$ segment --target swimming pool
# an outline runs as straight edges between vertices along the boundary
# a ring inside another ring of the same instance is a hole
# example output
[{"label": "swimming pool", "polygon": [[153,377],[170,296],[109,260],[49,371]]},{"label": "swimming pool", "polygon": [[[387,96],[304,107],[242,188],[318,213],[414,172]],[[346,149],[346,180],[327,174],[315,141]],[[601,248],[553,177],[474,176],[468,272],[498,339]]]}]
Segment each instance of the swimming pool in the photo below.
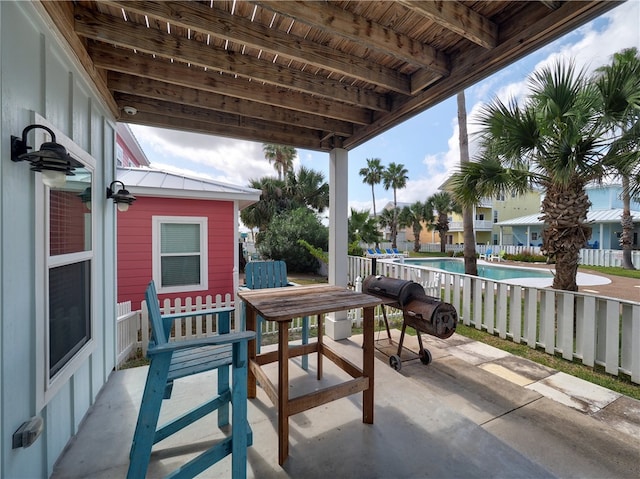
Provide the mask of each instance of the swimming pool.
[{"label": "swimming pool", "polygon": [[[478,276],[493,280],[500,281],[510,280],[524,278],[534,278],[553,279],[553,274],[549,271],[528,268],[524,268],[509,266],[500,266],[477,264]],[[446,258],[434,258],[432,259],[404,259],[404,264],[434,268],[454,273],[464,274],[464,262],[462,259]]]}]

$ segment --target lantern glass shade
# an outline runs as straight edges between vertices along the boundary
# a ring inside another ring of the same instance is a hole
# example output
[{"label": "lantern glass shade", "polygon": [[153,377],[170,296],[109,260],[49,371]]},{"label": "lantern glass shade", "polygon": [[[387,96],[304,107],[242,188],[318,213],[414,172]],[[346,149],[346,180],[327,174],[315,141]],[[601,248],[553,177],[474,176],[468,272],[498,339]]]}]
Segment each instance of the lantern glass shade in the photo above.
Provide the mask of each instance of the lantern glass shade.
[{"label": "lantern glass shade", "polygon": [[66,174],[64,171],[44,170],[40,173],[42,173],[42,180],[45,185],[51,188],[60,188],[64,186],[66,182]]}]

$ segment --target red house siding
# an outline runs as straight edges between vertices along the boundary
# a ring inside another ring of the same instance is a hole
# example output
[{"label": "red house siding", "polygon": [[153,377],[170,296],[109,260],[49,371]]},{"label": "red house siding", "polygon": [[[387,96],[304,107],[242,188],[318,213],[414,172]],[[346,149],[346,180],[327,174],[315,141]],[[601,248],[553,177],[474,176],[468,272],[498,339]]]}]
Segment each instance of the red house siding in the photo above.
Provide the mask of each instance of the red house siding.
[{"label": "red house siding", "polygon": [[234,294],[233,274],[234,262],[234,235],[237,222],[234,217],[233,203],[228,201],[195,200],[185,199],[144,197],[138,196],[137,200],[127,212],[118,212],[117,239],[118,275],[118,302],[131,300],[133,309],[139,309],[140,303],[144,298],[144,292],[152,276],[152,216],[208,217],[208,290],[189,293],[160,294],[160,299],[178,297]]}]

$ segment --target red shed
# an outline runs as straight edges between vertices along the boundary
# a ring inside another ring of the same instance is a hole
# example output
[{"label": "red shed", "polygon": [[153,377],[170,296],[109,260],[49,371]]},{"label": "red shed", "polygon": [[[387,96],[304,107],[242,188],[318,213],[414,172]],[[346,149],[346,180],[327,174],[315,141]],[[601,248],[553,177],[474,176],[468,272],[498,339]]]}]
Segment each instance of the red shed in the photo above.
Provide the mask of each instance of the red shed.
[{"label": "red shed", "polygon": [[117,254],[118,302],[132,301],[132,309],[139,309],[148,282],[154,278],[160,299],[195,296],[235,294],[239,283],[239,232],[239,210],[259,200],[261,191],[200,178],[194,178],[149,168],[118,168],[117,177],[137,199],[126,212],[117,212]]}]

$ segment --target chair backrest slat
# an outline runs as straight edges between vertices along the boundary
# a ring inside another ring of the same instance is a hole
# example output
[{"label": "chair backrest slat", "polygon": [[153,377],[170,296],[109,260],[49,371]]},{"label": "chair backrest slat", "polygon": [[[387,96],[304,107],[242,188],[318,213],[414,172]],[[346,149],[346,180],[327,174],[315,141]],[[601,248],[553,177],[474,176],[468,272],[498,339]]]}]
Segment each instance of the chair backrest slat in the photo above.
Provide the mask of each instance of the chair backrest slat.
[{"label": "chair backrest slat", "polygon": [[170,331],[167,331],[162,319],[156,290],[154,282],[151,281],[148,286],[145,295],[152,331],[153,339],[157,345],[164,344],[168,342]]},{"label": "chair backrest slat", "polygon": [[286,265],[285,261],[250,261],[245,267],[245,283],[248,288],[253,289],[273,288],[287,286],[288,284]]}]

